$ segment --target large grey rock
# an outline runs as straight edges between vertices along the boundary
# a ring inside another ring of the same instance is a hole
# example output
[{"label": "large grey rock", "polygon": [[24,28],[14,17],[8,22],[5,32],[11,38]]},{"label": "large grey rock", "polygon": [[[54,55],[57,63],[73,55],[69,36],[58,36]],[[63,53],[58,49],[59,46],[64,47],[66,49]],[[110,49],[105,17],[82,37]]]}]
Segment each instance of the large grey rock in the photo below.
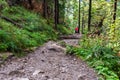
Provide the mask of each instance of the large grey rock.
[{"label": "large grey rock", "polygon": [[58,52],[62,52],[66,51],[66,49],[56,44],[51,44],[53,45],[48,45],[47,48],[48,50],[52,50]]}]

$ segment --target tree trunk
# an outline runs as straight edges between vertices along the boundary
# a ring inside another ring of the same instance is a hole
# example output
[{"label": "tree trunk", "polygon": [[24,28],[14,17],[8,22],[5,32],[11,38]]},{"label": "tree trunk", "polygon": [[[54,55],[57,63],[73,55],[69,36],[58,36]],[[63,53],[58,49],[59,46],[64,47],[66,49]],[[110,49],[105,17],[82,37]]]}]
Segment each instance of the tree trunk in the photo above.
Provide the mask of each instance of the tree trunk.
[{"label": "tree trunk", "polygon": [[55,0],[57,1],[57,13],[56,11],[57,17],[57,24],[59,24],[59,0]]},{"label": "tree trunk", "polygon": [[54,25],[55,23],[55,28],[57,31],[57,25],[59,21],[58,18],[58,13],[59,15],[58,8],[58,0],[54,0],[54,5],[55,3],[54,7],[55,5],[54,9],[55,7],[54,12],[54,23],[55,21]]},{"label": "tree trunk", "polygon": [[82,35],[84,33],[84,29],[85,25],[84,20],[85,22],[84,17],[84,12],[83,10],[82,19],[82,31],[81,29]]},{"label": "tree trunk", "polygon": [[115,23],[116,17],[117,5],[117,0],[114,0],[114,10],[113,19],[113,23]]},{"label": "tree trunk", "polygon": [[78,25],[78,33],[80,33],[80,17],[81,19],[80,12],[80,2],[81,4],[80,0],[79,1],[79,14]]},{"label": "tree trunk", "polygon": [[92,30],[90,29],[91,21],[91,12],[92,4],[92,0],[89,0],[89,9],[88,22],[88,31]]},{"label": "tree trunk", "polygon": [[43,0],[43,17],[46,18],[47,17],[46,12],[47,14],[47,9],[46,0]]}]

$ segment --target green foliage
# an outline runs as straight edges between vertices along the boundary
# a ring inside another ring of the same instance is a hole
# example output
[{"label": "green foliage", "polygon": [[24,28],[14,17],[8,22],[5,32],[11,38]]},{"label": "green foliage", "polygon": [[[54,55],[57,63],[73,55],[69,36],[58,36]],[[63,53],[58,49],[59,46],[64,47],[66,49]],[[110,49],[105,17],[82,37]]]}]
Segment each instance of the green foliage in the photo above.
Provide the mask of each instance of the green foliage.
[{"label": "green foliage", "polygon": [[8,6],[6,0],[0,0],[0,6],[4,7],[7,6]]},{"label": "green foliage", "polygon": [[1,15],[5,16],[10,19],[14,21],[22,26],[22,28],[20,28],[20,27],[13,24],[8,21],[4,21],[6,20],[0,18],[0,51],[10,51],[14,53],[20,53],[22,54],[17,54],[15,55],[22,56],[23,51],[26,49],[28,49],[32,47],[41,45],[47,41],[49,40],[53,40],[54,38],[54,41],[57,37],[56,33],[51,26],[48,25],[46,20],[39,15],[33,12],[27,10],[22,7],[18,6],[15,6],[9,7],[8,6],[1,10]]},{"label": "green foliage", "polygon": [[[32,40],[31,41],[29,35],[31,34],[28,35],[26,30],[20,29],[19,29],[13,25],[9,23],[5,22],[7,21],[1,20],[0,19],[0,23],[2,27],[3,26],[1,31],[0,29],[0,41],[2,44],[3,45],[7,45],[4,47],[5,49],[0,48],[2,50],[11,51],[15,52],[13,51],[17,52],[16,51],[18,52],[22,50],[21,49],[27,48],[29,45],[31,48],[32,44],[30,44]],[[35,46],[35,43],[34,44]]]},{"label": "green foliage", "polygon": [[116,50],[117,51],[119,51],[120,49],[120,23],[119,22],[120,20],[116,20],[115,24],[112,24],[108,29],[108,30],[107,34],[109,39],[109,43],[108,46],[110,46]]},{"label": "green foliage", "polygon": [[62,35],[67,34],[69,34],[73,31],[69,30],[71,29],[62,25],[58,25],[58,30],[57,28],[58,34],[64,34]]},{"label": "green foliage", "polygon": [[100,75],[100,80],[119,80],[120,70],[120,66],[119,61],[120,63],[120,59],[117,55],[116,57],[116,54],[112,47],[109,47],[105,44],[109,43],[107,41],[106,42],[104,37],[97,38],[99,37],[97,37],[93,39],[94,38],[88,38],[86,37],[82,39],[81,38],[80,45],[78,48],[72,47],[68,47],[67,53],[72,54],[74,54],[81,57],[83,59],[88,62],[88,64],[97,70],[99,75]]}]

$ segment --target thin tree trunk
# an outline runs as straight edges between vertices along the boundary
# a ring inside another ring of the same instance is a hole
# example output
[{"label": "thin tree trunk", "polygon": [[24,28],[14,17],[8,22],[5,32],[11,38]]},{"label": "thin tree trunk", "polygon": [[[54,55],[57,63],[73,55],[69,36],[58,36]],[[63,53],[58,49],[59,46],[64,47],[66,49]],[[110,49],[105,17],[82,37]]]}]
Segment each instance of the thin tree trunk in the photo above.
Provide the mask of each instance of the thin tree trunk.
[{"label": "thin tree trunk", "polygon": [[117,0],[114,0],[114,10],[113,19],[113,23],[115,23],[116,17],[117,5]]},{"label": "thin tree trunk", "polygon": [[55,26],[56,31],[57,29],[57,6],[58,2],[57,4],[58,0],[54,0],[54,9],[55,7],[54,12],[54,20],[55,24],[54,22]]},{"label": "thin tree trunk", "polygon": [[47,9],[46,0],[43,0],[43,17],[46,18],[47,16],[46,14],[47,10],[46,12]]},{"label": "thin tree trunk", "polygon": [[83,10],[82,19],[82,35],[84,32],[84,12]]},{"label": "thin tree trunk", "polygon": [[56,11],[57,17],[57,24],[59,24],[59,0],[55,0],[57,1],[57,7]]},{"label": "thin tree trunk", "polygon": [[79,17],[78,22],[78,33],[80,33],[80,17],[81,19],[80,12],[80,2],[81,4],[80,0],[79,1],[79,15],[78,19]]},{"label": "thin tree trunk", "polygon": [[92,4],[92,0],[89,0],[89,9],[88,22],[88,31],[92,30],[91,29],[90,27],[91,23],[91,12]]}]

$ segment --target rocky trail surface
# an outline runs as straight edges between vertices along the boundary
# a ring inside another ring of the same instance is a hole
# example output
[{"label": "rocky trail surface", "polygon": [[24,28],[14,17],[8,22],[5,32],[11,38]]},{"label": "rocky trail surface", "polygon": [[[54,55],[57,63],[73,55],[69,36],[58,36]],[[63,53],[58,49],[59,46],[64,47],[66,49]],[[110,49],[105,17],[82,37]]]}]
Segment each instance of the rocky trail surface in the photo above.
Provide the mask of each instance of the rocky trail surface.
[{"label": "rocky trail surface", "polygon": [[[22,58],[13,58],[9,60],[3,65],[1,65],[0,70],[0,80],[98,80],[95,71],[91,68],[88,67],[87,64],[80,59],[77,58],[73,56],[67,55],[65,53],[65,48],[59,45],[59,41],[57,42],[49,41],[44,45],[38,48],[33,52]],[[65,39],[61,41],[63,41],[68,44],[71,45],[77,45],[79,39]]]}]

